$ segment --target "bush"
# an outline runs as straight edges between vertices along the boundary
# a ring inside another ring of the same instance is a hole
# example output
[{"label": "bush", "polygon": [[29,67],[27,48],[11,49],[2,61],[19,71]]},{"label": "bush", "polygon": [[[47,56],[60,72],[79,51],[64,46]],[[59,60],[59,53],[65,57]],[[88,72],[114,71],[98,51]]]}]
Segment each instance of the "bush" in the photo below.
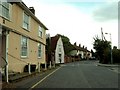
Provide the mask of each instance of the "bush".
[{"label": "bush", "polygon": [[115,48],[114,47],[112,52],[113,54],[113,63],[120,63],[120,50]]}]

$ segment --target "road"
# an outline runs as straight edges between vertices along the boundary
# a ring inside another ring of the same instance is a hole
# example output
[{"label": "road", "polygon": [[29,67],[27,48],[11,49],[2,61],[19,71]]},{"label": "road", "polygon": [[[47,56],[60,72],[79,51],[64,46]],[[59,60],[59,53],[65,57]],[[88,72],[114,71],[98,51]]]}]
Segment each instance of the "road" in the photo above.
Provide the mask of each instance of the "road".
[{"label": "road", "polygon": [[113,71],[106,67],[96,66],[96,62],[94,61],[77,61],[79,62],[75,62],[61,65],[61,67],[60,67],[54,71],[48,72],[50,73],[45,73],[44,75],[40,75],[33,77],[29,79],[24,80],[14,84],[18,88],[50,88],[118,88],[118,73]]}]

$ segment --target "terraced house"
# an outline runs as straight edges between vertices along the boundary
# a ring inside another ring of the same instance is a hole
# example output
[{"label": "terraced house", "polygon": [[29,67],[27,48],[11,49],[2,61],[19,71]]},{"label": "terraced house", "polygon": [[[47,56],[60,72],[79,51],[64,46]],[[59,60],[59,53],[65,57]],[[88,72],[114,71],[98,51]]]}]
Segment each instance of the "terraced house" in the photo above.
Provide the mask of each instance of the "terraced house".
[{"label": "terraced house", "polygon": [[0,40],[0,54],[1,60],[0,58],[2,65],[1,65],[3,70],[4,69],[3,67],[6,65],[9,72],[24,72],[25,68],[26,65],[30,66],[34,66],[35,70],[40,68],[40,63],[45,64],[45,54],[46,36],[46,30],[48,30],[46,26],[35,16],[35,11],[33,7],[28,8],[23,2],[0,2]]}]

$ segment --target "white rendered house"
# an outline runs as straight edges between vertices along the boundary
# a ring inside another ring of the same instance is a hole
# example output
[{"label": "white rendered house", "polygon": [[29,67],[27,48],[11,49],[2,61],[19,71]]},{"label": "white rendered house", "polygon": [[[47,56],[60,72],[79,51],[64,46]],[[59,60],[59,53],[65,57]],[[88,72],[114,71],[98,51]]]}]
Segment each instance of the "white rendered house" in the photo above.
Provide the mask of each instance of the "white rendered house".
[{"label": "white rendered house", "polygon": [[55,54],[54,58],[55,56],[55,62],[56,64],[63,63],[64,63],[64,49],[62,39],[60,36],[56,35],[55,37],[51,37],[51,44],[52,52],[54,52],[54,56]]}]

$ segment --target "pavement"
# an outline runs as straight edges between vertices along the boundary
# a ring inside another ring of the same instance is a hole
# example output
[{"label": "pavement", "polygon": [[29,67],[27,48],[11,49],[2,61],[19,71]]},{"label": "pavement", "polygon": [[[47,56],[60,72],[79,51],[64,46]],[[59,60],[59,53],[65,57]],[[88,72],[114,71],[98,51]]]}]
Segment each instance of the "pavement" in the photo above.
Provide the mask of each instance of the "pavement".
[{"label": "pavement", "polygon": [[120,65],[118,64],[104,64],[98,63],[97,66],[101,66],[108,67],[118,67]]},{"label": "pavement", "polygon": [[[0,84],[0,87],[2,84],[2,88],[12,88],[10,87],[14,88],[12,84],[13,83],[18,82],[31,77],[39,74],[43,74],[53,69],[56,69],[54,68],[50,68],[52,69],[43,70],[39,72],[31,72],[30,74],[27,72],[22,73],[10,74],[9,77],[9,83],[7,83],[4,81],[3,80]],[[56,66],[56,68],[57,68],[57,67]]]},{"label": "pavement", "polygon": [[105,64],[97,63],[96,66],[106,67],[110,70],[120,74],[120,64]]}]

